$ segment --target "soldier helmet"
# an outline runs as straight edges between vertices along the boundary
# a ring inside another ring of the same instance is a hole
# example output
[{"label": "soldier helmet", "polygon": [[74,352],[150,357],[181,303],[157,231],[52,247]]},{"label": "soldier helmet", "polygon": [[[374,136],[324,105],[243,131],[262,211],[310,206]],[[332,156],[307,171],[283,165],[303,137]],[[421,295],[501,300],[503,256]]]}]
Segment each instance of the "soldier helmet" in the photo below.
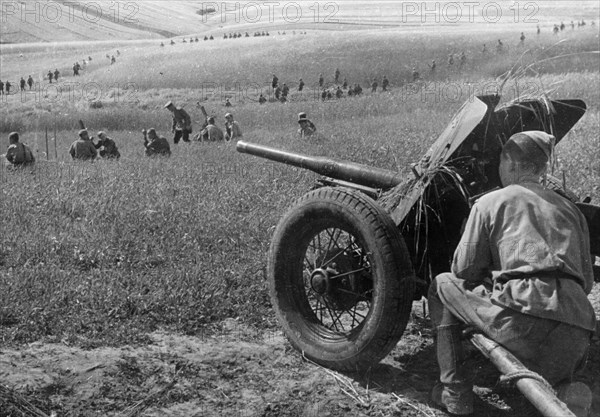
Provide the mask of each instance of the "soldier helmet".
[{"label": "soldier helmet", "polygon": [[164,108],[168,108],[172,106],[173,106],[173,105],[172,101],[168,101],[165,105]]},{"label": "soldier helmet", "polygon": [[88,133],[87,129],[81,129],[78,133],[79,136],[82,137],[85,135],[89,134]]},{"label": "soldier helmet", "polygon": [[104,138],[105,134],[105,132],[104,131],[101,131],[97,132],[98,137],[102,139]]},{"label": "soldier helmet", "polygon": [[155,128],[152,128],[148,129],[147,133],[149,136],[153,136],[157,134],[156,133]]},{"label": "soldier helmet", "polygon": [[306,113],[304,112],[302,112],[298,114],[298,123],[305,122],[305,121],[307,122],[311,121],[308,118]]},{"label": "soldier helmet", "polygon": [[210,124],[214,124],[215,122],[214,116],[213,118],[212,116],[208,118],[207,121]]},{"label": "soldier helmet", "polygon": [[230,113],[226,113],[225,116],[226,119],[231,118],[233,118],[233,115]]},{"label": "soldier helmet", "polygon": [[18,132],[11,132],[8,137],[9,138],[9,142],[10,144],[17,143],[19,140],[19,136]]}]

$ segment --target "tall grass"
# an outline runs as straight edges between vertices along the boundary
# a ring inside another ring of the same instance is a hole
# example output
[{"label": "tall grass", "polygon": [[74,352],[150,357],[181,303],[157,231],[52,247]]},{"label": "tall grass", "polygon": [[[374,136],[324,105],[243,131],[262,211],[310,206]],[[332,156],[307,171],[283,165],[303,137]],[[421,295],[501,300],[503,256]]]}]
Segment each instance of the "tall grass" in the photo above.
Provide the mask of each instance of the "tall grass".
[{"label": "tall grass", "polygon": [[[33,169],[0,172],[0,210],[2,214],[0,244],[0,344],[29,342],[42,337],[65,339],[87,346],[142,341],[146,331],[162,327],[193,333],[211,326],[224,317],[238,316],[253,325],[268,326],[273,322],[265,282],[265,254],[275,225],[289,204],[312,186],[315,175],[304,171],[238,154],[231,143],[194,143],[177,145],[170,159],[145,159],[139,128],[156,127],[161,135],[169,132],[171,115],[161,106],[168,97],[187,105],[196,121],[201,117],[193,107],[198,90],[187,84],[195,74],[182,71],[180,76],[157,88],[139,89],[137,103],[106,103],[103,108],[90,109],[84,99],[55,104],[5,102],[2,106],[2,130],[22,129],[22,139],[36,149],[38,162]],[[392,58],[370,66],[357,57],[361,43],[352,51],[343,37],[333,37],[326,53],[342,50],[347,62],[339,67],[352,81],[387,72],[394,86],[391,92],[324,102],[303,95],[286,104],[271,103],[260,106],[250,101],[236,102],[232,110],[242,126],[246,140],[310,154],[335,156],[402,172],[429,147],[467,96],[453,99],[438,93],[455,81],[462,92],[480,88],[495,80],[489,76],[508,67],[509,59],[502,56],[496,64],[480,69],[485,60],[481,58],[463,73],[414,85],[391,77]],[[567,171],[567,184],[579,193],[600,199],[600,144],[597,137],[600,100],[594,87],[598,85],[599,73],[584,62],[580,72],[570,71],[567,64],[539,77],[521,78],[520,83],[536,82],[554,98],[583,98],[589,106],[588,112],[558,148],[559,162],[557,169]],[[65,152],[75,136],[77,119],[83,119],[91,130],[106,129],[117,142],[122,160],[73,163]],[[291,78],[334,66],[308,56],[310,49],[306,44],[293,59],[300,59],[294,68],[284,53],[277,65],[262,63],[260,69],[267,76],[273,71]],[[296,115],[305,110],[317,125],[321,140],[305,142],[296,139]],[[50,161],[45,161],[45,126],[52,137],[56,121],[58,160],[54,160],[53,141],[50,146]],[[440,53],[447,46],[420,41],[418,54],[429,57]],[[229,84],[239,68],[214,72],[217,82]],[[215,96],[204,103],[220,119],[226,110]],[[523,90],[510,84],[505,87],[507,98]],[[384,47],[365,54],[367,60],[384,54]],[[589,50],[596,41],[581,41],[581,50]],[[142,73],[143,83],[154,84],[156,79]],[[27,113],[14,115],[19,107]],[[163,58],[159,65],[172,65]],[[1,146],[7,145],[4,133]]]}]

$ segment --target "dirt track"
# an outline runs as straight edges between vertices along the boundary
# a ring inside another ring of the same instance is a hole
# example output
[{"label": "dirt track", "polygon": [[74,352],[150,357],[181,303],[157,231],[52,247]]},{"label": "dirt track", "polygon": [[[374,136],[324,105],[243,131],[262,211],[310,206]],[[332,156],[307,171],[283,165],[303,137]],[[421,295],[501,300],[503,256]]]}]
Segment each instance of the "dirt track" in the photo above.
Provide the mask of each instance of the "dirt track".
[{"label": "dirt track", "polygon": [[[411,321],[401,342],[385,360],[364,374],[342,375],[308,362],[290,346],[279,331],[256,333],[232,319],[225,322],[220,333],[209,337],[176,335],[157,332],[151,335],[153,343],[146,346],[84,350],[59,343],[35,343],[22,350],[4,350],[0,352],[0,377],[3,384],[49,416],[203,416],[265,416],[446,416],[443,412],[431,408],[428,402],[428,392],[437,376],[428,322],[416,315]],[[496,386],[498,373],[473,349],[471,355],[476,375],[476,391],[480,398],[476,405],[476,415],[494,417],[535,415],[527,403],[516,392]],[[593,387],[595,396],[594,416],[600,415],[600,343],[596,339],[591,359],[583,378]],[[0,397],[0,416],[16,416],[22,414],[6,412],[21,401],[8,399],[5,392]]]}]

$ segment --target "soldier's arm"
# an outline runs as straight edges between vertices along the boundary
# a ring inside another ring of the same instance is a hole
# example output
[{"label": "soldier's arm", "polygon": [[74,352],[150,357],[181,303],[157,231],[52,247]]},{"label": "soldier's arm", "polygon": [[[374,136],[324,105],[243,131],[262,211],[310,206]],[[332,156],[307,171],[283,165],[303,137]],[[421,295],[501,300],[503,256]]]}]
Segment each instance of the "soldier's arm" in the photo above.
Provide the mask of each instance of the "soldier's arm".
[{"label": "soldier's arm", "polygon": [[469,281],[476,282],[481,281],[490,275],[492,264],[492,258],[489,238],[489,234],[484,217],[476,204],[473,208],[465,225],[465,229],[455,252],[452,267],[452,272],[459,278]]}]

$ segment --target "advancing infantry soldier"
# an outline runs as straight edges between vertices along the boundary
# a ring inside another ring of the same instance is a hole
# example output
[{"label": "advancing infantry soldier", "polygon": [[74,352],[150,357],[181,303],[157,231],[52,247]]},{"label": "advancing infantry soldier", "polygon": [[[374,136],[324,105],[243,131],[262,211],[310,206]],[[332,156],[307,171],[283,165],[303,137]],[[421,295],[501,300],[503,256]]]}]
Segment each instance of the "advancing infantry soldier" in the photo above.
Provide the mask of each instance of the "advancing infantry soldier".
[{"label": "advancing infantry soldier", "polygon": [[358,95],[362,94],[362,87],[357,83],[354,88],[354,95],[358,96]]},{"label": "advancing infantry soldier", "polygon": [[5,84],[0,80],[0,95],[4,95],[4,88]]},{"label": "advancing infantry soldier", "polygon": [[275,89],[277,87],[278,83],[278,77],[274,74],[273,73],[272,82],[272,88]]},{"label": "advancing infantry soldier", "polygon": [[430,71],[433,75],[435,73],[436,67],[436,61],[434,60],[433,59],[430,65],[429,64],[430,70]]},{"label": "advancing infantry soldier", "polygon": [[319,74],[319,80],[318,78],[319,87],[322,88],[324,84],[324,79],[322,74]]},{"label": "advancing infantry soldier", "polygon": [[302,78],[299,79],[298,91],[301,92],[302,92],[303,89],[305,84]]},{"label": "advancing infantry soldier", "polygon": [[452,66],[453,66],[454,62],[454,56],[451,52],[448,56],[448,60],[447,63],[449,67]]},{"label": "advancing infantry soldier", "polygon": [[524,43],[526,38],[523,31],[522,33],[521,31],[520,42],[520,46],[524,46]]},{"label": "advancing infantry soldier", "polygon": [[496,47],[496,52],[500,54],[504,52],[504,47],[502,42],[499,38]]},{"label": "advancing infantry soldier", "polygon": [[541,31],[539,24],[537,26],[537,35],[540,35]]},{"label": "advancing infantry soldier", "polygon": [[147,132],[143,128],[142,133],[144,137],[145,155],[148,156],[170,156],[171,154],[170,146],[166,138],[158,136],[154,128],[150,128]]},{"label": "advancing infantry soldier", "polygon": [[485,334],[510,351],[530,370],[539,374],[555,387],[559,398],[578,416],[588,416],[593,394],[584,383],[571,383],[574,372],[584,362],[596,324],[594,309],[587,297],[594,283],[588,227],[585,218],[573,203],[541,185],[540,178],[545,174],[552,150],[553,136],[541,131],[516,133],[505,143],[500,156],[499,175],[503,188],[481,197],[472,208],[452,263],[451,272],[438,275],[431,284],[428,296],[431,318],[436,330],[436,348],[441,378],[432,391],[432,400],[452,414],[465,415],[473,413],[473,377],[466,364],[461,340],[462,329],[466,324]]},{"label": "advancing infantry soldier", "polygon": [[19,136],[18,132],[13,132],[9,134],[9,144],[5,158],[11,163],[13,167],[26,166],[34,163],[35,159],[33,154],[30,148],[26,145],[20,142],[19,141]]},{"label": "advancing infantry soldier", "polygon": [[225,122],[226,132],[225,139],[228,141],[242,138],[242,132],[237,121],[234,121],[233,116],[230,112],[225,115]]},{"label": "advancing infantry soldier", "polygon": [[419,72],[417,71],[416,67],[413,67],[412,76],[412,81],[415,82],[419,80],[420,76]]},{"label": "advancing infantry soldier", "polygon": [[282,94],[282,98],[287,98],[287,97],[289,93],[289,88],[286,83],[283,83],[281,94]]},{"label": "advancing infantry soldier", "polygon": [[336,68],[334,75],[336,85],[339,81],[340,73],[339,68]]},{"label": "advancing infantry soldier", "polygon": [[348,87],[348,82],[346,78],[345,77],[342,85],[343,90],[344,89],[347,89]]},{"label": "advancing infantry soldier", "polygon": [[30,91],[31,90],[34,83],[34,81],[31,75],[30,74],[27,80],[27,83],[29,87]]},{"label": "advancing infantry soldier", "polygon": [[173,140],[174,144],[178,144],[178,143],[181,138],[185,142],[190,142],[189,138],[189,134],[192,133],[192,124],[190,115],[186,111],[181,108],[177,108],[170,100],[164,107],[170,111],[171,111],[173,118],[172,127],[172,131],[174,134]]},{"label": "advancing infantry soldier", "polygon": [[24,78],[22,77],[21,76],[20,83],[20,90],[23,91],[24,91],[26,86],[26,82]]},{"label": "advancing infantry soldier", "polygon": [[74,64],[72,68],[73,70],[73,76],[79,76],[79,72],[80,66],[77,62],[75,63]]},{"label": "advancing infantry soldier", "polygon": [[200,137],[206,138],[206,140],[211,141],[224,141],[224,136],[223,131],[215,125],[215,119],[211,115],[207,120],[208,125],[200,132]]},{"label": "advancing infantry soldier", "polygon": [[299,125],[298,134],[303,138],[311,136],[316,133],[316,127],[307,117],[307,115],[304,111],[298,114],[298,121]]},{"label": "advancing infantry soldier", "polygon": [[111,58],[110,65],[114,65],[112,64],[116,63],[116,59],[114,55],[112,55]]},{"label": "advancing infantry soldier", "polygon": [[336,91],[336,98],[339,99],[343,97],[343,92],[340,86],[338,84]]},{"label": "advancing infantry soldier", "polygon": [[49,83],[52,83],[53,79],[53,74],[49,69],[47,76],[47,77],[49,81]]},{"label": "advancing infantry soldier", "polygon": [[376,80],[373,80],[372,84],[371,85],[372,93],[375,93],[377,90],[378,84]]},{"label": "advancing infantry soldier", "polygon": [[281,94],[281,88],[280,86],[276,86],[274,91],[274,95],[277,100],[280,100]]},{"label": "advancing infantry soldier", "polygon": [[232,105],[229,99],[230,98],[226,98],[225,103],[225,107],[231,107]]},{"label": "advancing infantry soldier", "polygon": [[99,155],[103,158],[112,159],[112,158],[116,159],[120,158],[120,154],[114,141],[109,137],[102,131],[98,131],[98,139],[99,137],[98,143],[94,145],[96,149],[100,149]]},{"label": "advancing infantry soldier", "polygon": [[385,75],[383,76],[382,85],[382,91],[387,91],[387,89],[389,85],[389,81]]},{"label": "advancing infantry soldier", "polygon": [[467,59],[464,51],[462,51],[460,58],[459,65],[459,69],[463,69],[464,65],[465,67],[466,61]]},{"label": "advancing infantry soldier", "polygon": [[267,100],[263,95],[262,93],[261,93],[258,100],[259,104],[264,104]]},{"label": "advancing infantry soldier", "polygon": [[97,151],[92,139],[90,138],[86,129],[79,130],[79,139],[73,142],[70,148],[69,152],[74,160],[94,160],[97,155]]},{"label": "advancing infantry soldier", "polygon": [[481,53],[484,54],[488,53],[487,52],[487,47],[485,43],[484,42]]},{"label": "advancing infantry soldier", "polygon": [[10,95],[10,89],[12,86],[12,84],[7,80],[5,84],[5,88],[7,96],[8,95]]},{"label": "advancing infantry soldier", "polygon": [[54,79],[57,83],[58,81],[58,80],[60,73],[58,69],[55,69],[54,74],[53,72],[54,78]]}]

